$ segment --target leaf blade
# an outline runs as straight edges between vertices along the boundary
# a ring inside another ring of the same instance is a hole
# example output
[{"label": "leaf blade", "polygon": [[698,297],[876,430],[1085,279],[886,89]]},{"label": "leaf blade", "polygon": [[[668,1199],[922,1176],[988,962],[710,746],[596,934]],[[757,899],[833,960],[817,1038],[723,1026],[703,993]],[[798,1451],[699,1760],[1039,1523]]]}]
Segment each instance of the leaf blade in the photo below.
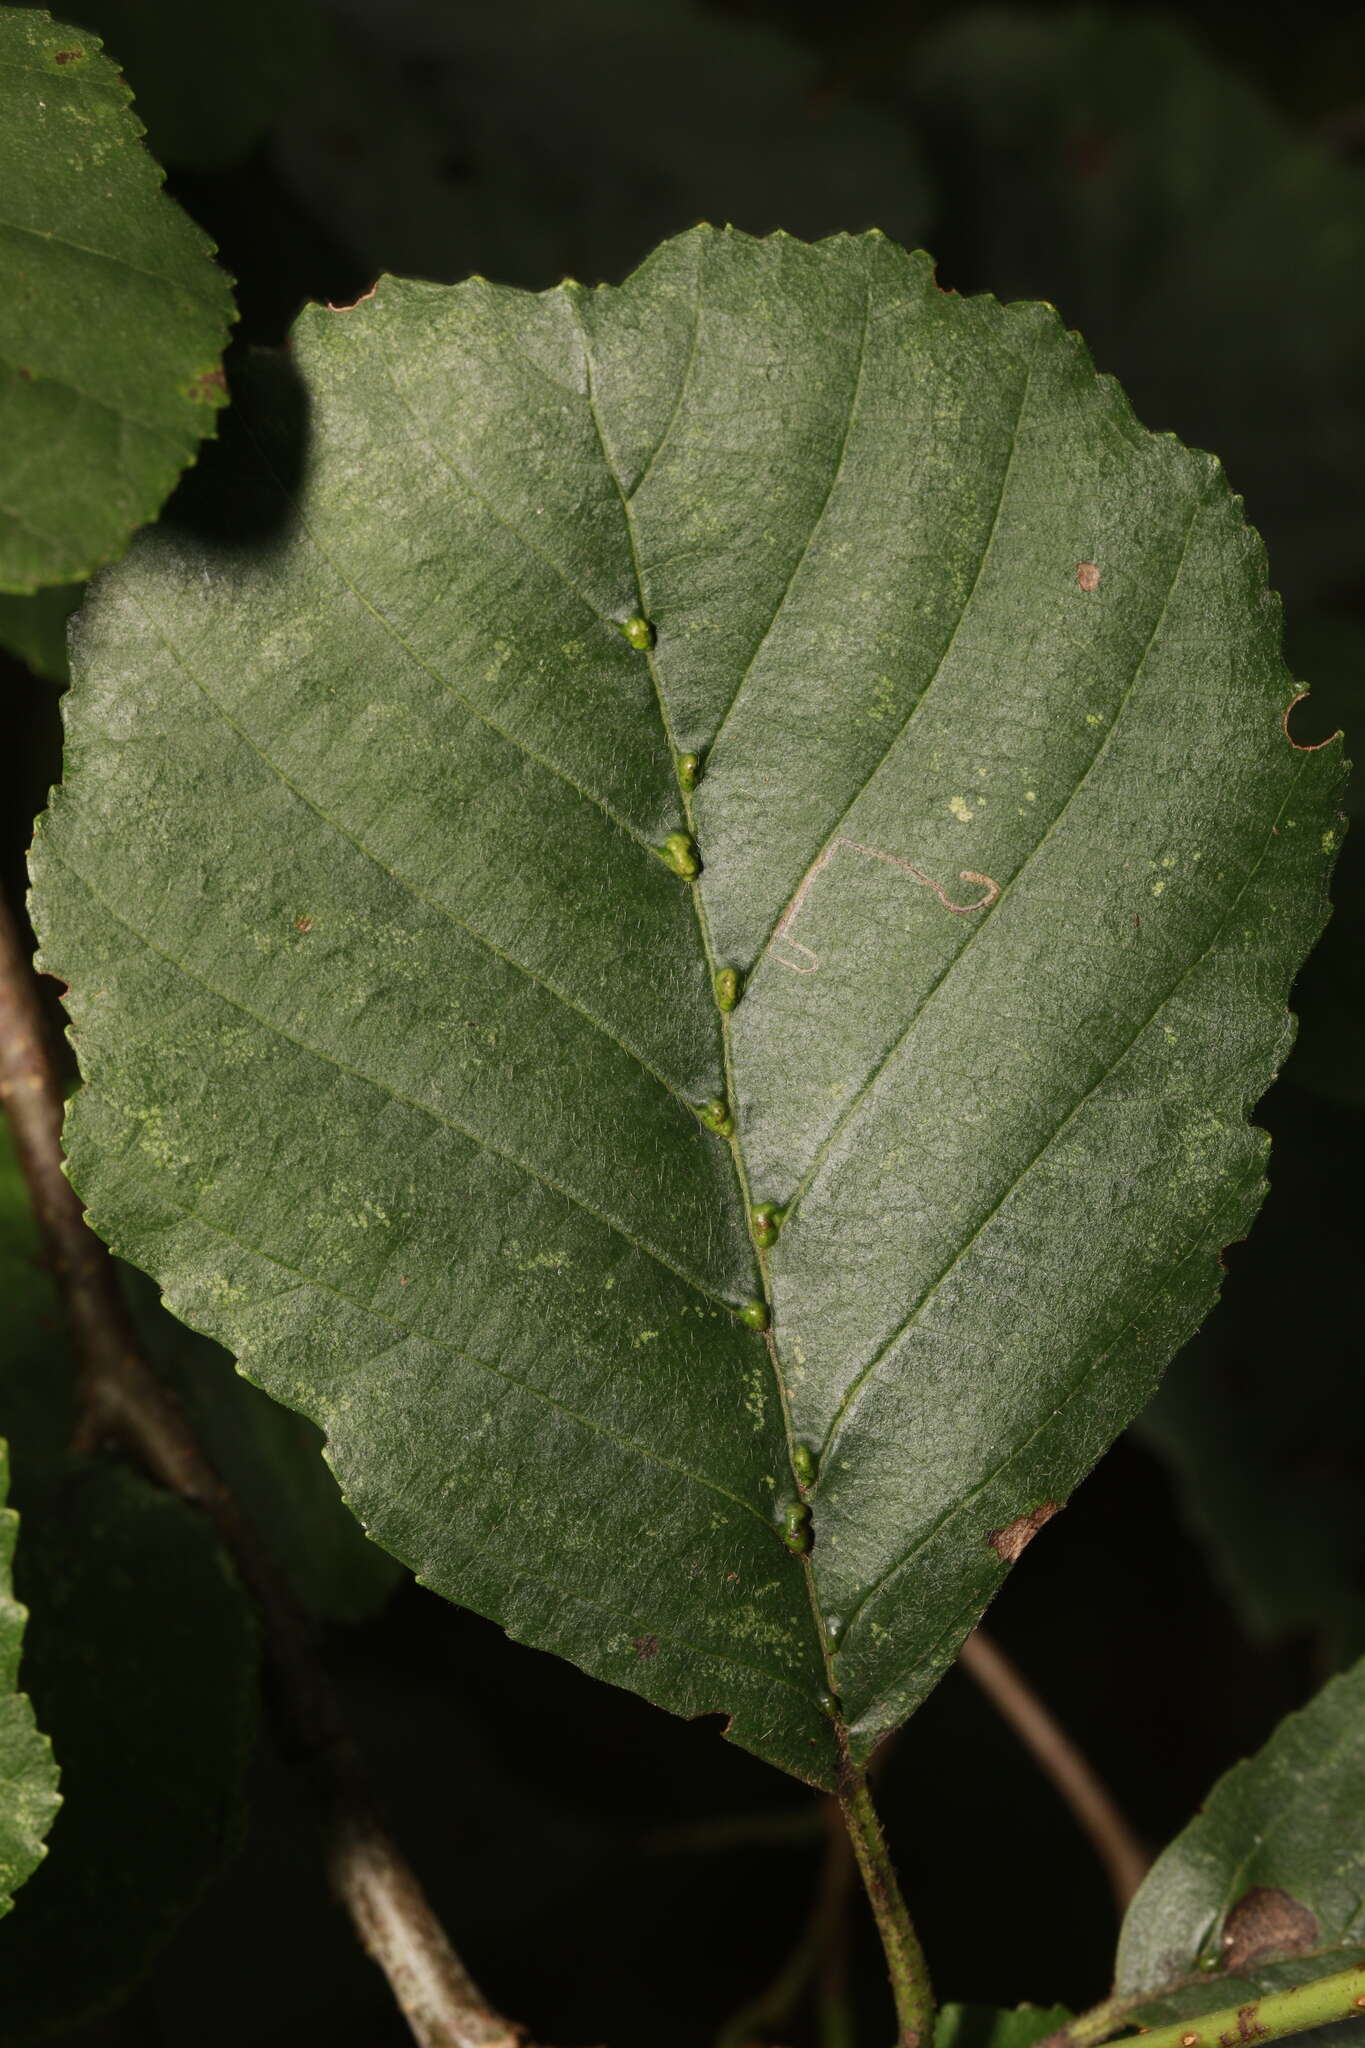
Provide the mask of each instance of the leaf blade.
[{"label": "leaf blade", "polygon": [[[1287,974],[1319,920],[1336,762],[1285,743],[1286,678],[1259,548],[1213,461],[1146,433],[1050,311],[940,295],[927,264],[874,236],[810,246],[701,229],[666,246],[616,292],[385,284],[350,312],[305,314],[294,339],[314,423],[298,493],[254,552],[150,536],[82,612],[70,772],[37,849],[45,957],[68,982],[89,1083],[72,1118],[72,1168],[100,1225],[272,1391],[314,1416],[367,1527],[441,1590],[679,1712],[729,1711],[737,1739],[820,1783],[836,1770],[823,1696],[836,1684],[858,1757],[925,1695],[1024,1543],[1136,1409],[1217,1290],[1217,1249],[1255,1213],[1264,1148],[1244,1119],[1288,1044]],[[650,850],[682,830],[702,848],[690,887]],[[256,425],[253,492],[275,497],[268,417]],[[732,1146],[692,1112],[719,1097],[738,1119]],[[772,1242],[750,1232],[755,1201],[792,1210]],[[738,1008],[717,1007],[711,984],[728,964],[744,984]],[[765,1345],[738,1314],[767,1297],[775,1326]],[[309,1162],[311,1209],[287,1193],[294,1161]],[[126,816],[165,819],[168,835],[109,831]],[[809,1503],[815,1550],[782,1538]],[[124,691],[157,717],[128,726]],[[674,764],[702,757],[695,795]]]},{"label": "leaf blade", "polygon": [[59,1776],[48,1737],[40,1732],[30,1700],[19,1688],[20,1653],[27,1612],[13,1597],[11,1568],[19,1517],[8,1506],[9,1457],[7,1447],[0,1440],[0,1787],[0,1918],[12,1911],[15,1893],[32,1874],[47,1853],[44,1840],[60,1804]]},{"label": "leaf blade", "polygon": [[6,8],[0,12],[0,109],[3,113],[5,210],[0,232],[11,289],[0,312],[0,407],[6,450],[3,511],[0,515],[0,591],[24,592],[81,578],[122,550],[132,530],[156,512],[226,399],[220,360],[232,314],[231,293],[203,235],[161,191],[161,172],[143,149],[126,86],[94,36],[59,24],[39,9]]}]

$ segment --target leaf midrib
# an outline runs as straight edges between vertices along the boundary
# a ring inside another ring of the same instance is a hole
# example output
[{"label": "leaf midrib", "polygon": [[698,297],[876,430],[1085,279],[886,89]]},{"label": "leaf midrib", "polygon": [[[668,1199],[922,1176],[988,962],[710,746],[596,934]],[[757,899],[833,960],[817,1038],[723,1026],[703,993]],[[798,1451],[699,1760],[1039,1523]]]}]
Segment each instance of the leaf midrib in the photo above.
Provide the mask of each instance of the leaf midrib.
[{"label": "leaf midrib", "polygon": [[[729,1018],[719,1007],[715,1010],[722,1049],[726,1093],[733,1129],[727,1144],[734,1170],[744,1232],[759,1271],[763,1300],[769,1310],[769,1326],[759,1339],[771,1374],[783,1430],[790,1482],[797,1498],[805,1499],[795,1466],[796,1436],[789,1395],[771,1326],[771,1282],[766,1254],[753,1240],[749,1225],[753,1197],[741,1140]],[[612,456],[596,400],[591,349],[572,289],[565,288],[565,296],[580,337],[588,402],[603,460],[619,498],[642,617],[653,618],[630,501]],[[811,1617],[814,1643],[832,1694],[835,1699],[833,1655],[808,1547],[797,1559]],[[699,876],[687,882],[710,983],[714,987],[718,966]],[[676,765],[678,754],[656,657],[656,645],[651,641],[646,654],[669,758]],[[688,831],[697,844],[691,794],[678,782],[674,779]],[[836,1739],[842,1751],[847,1743],[847,1731],[840,1711],[835,1720]]]},{"label": "leaf midrib", "polygon": [[[0,214],[0,228],[33,239],[46,246],[59,246],[91,258],[111,268],[144,278],[174,294],[187,294],[205,310],[222,314],[223,310],[221,296],[211,298],[195,285],[151,270],[111,251],[100,250],[79,242],[53,229],[38,229]],[[172,205],[159,182],[147,195],[155,202],[164,199]],[[211,250],[205,236],[200,253],[207,256]],[[129,147],[135,146],[142,138],[129,138]]]},{"label": "leaf midrib", "polygon": [[34,388],[47,384],[70,392],[76,397],[124,425],[136,427],[147,434],[168,444],[178,460],[182,455],[182,435],[165,425],[152,422],[108,399],[101,398],[64,376],[38,366],[21,365],[7,356],[0,355],[0,367],[7,369]]}]

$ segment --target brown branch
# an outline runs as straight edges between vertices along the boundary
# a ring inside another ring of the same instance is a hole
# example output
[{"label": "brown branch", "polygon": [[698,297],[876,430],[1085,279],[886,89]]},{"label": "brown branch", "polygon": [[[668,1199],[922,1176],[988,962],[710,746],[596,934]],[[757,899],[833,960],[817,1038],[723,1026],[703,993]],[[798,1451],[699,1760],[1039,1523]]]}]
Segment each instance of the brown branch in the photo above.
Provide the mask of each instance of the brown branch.
[{"label": "brown branch", "polygon": [[980,1628],[968,1637],[961,1651],[961,1663],[1007,1721],[1072,1812],[1107,1871],[1117,1906],[1121,1914],[1146,1874],[1151,1858],[1093,1768],[1013,1663]]},{"label": "brown branch", "polygon": [[113,1440],[155,1479],[207,1514],[260,1610],[274,1708],[286,1750],[311,1781],[320,1803],[328,1875],[367,1952],[384,1972],[415,2040],[424,2048],[517,2048],[522,2031],[492,2011],[451,1947],[418,1882],[379,1814],[359,1754],[312,1641],[310,1626],[256,1530],[202,1453],[182,1412],[142,1356],[110,1254],[88,1225],[61,1163],[63,1100],[32,972],[9,906],[0,897],[0,1102],[8,1116],[51,1270],[66,1309],[79,1373],[81,1414],[79,1449]]}]

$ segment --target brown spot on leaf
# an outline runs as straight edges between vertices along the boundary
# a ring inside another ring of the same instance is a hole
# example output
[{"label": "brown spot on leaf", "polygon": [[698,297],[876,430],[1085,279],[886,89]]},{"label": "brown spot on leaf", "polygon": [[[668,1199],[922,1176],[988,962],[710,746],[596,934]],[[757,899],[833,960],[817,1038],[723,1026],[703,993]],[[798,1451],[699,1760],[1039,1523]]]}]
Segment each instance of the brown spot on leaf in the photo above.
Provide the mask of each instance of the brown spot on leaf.
[{"label": "brown spot on leaf", "polygon": [[54,52],[54,62],[59,65],[64,65],[72,61],[79,60],[84,54],[80,49],[74,49]]},{"label": "brown spot on leaf", "polygon": [[32,381],[33,373],[31,369],[21,365],[16,365],[16,373],[23,381]]},{"label": "brown spot on leaf", "polygon": [[1319,1924],[1312,1911],[1280,1887],[1254,1886],[1233,1905],[1225,1921],[1221,1939],[1223,1968],[1234,1975],[1264,1956],[1292,1955],[1315,1947],[1319,1937]]},{"label": "brown spot on leaf", "polygon": [[197,402],[208,401],[226,390],[225,374],[221,366],[214,366],[197,374],[188,388],[188,397]]},{"label": "brown spot on leaf", "polygon": [[649,1661],[657,1656],[659,1647],[658,1638],[653,1635],[648,1635],[633,1639],[633,1647],[637,1658],[641,1661]]},{"label": "brown spot on leaf", "polygon": [[1058,1511],[1058,1503],[1048,1501],[1017,1518],[1008,1525],[989,1532],[988,1540],[1002,1562],[1013,1565],[1036,1534]]},{"label": "brown spot on leaf", "polygon": [[296,929],[302,933],[308,933],[313,927],[313,921],[310,916],[302,915],[295,919]]},{"label": "brown spot on leaf", "polygon": [[1076,580],[1079,587],[1083,592],[1090,593],[1098,588],[1101,580],[1101,572],[1097,565],[1091,562],[1081,562],[1076,565]]}]

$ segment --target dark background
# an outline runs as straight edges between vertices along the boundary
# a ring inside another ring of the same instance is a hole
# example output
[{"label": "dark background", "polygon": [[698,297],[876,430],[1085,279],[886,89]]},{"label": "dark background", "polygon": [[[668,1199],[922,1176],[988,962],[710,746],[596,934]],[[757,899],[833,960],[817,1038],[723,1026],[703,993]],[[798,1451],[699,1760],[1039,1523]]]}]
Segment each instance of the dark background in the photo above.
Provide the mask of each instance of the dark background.
[{"label": "dark background", "polygon": [[[452,281],[473,271],[529,287],[621,277],[661,237],[704,217],[810,235],[871,225],[934,251],[945,287],[1050,298],[1126,385],[1145,423],[1217,450],[1269,544],[1272,578],[1286,594],[1290,662],[1317,694],[1295,717],[1301,740],[1348,721],[1365,677],[1362,364],[1365,360],[1365,31],[1322,4],[1253,15],[1219,0],[1169,13],[747,0],[747,4],[390,0],[315,11],[294,0],[194,9],[157,0],[93,0],[58,12],[101,36],[123,65],[173,193],[213,236],[238,284],[240,322],[231,353],[281,342],[302,300],[352,301],[383,267]],[[1272,1191],[1251,1245],[1230,1250],[1224,1304],[1172,1370],[1155,1410],[1107,1459],[1009,1577],[989,1626],[1085,1746],[1144,1836],[1158,1846],[1187,1820],[1214,1779],[1365,1642],[1365,1544],[1357,1480],[1365,1447],[1358,1236],[1365,1069],[1356,1046],[1365,870],[1348,842],[1332,929],[1300,985],[1301,1042],[1259,1118],[1273,1132]],[[327,1650],[404,1841],[477,1980],[542,2042],[702,2044],[770,1978],[796,1936],[820,1867],[815,1798],[719,1739],[718,1723],[682,1724],[406,1584],[371,1623],[330,1633]],[[895,1742],[880,1794],[893,1847],[943,1998],[1086,2005],[1106,1990],[1115,1926],[1106,1886],[1084,1840],[988,1706],[956,1672]],[[400,2046],[408,2036],[322,1884],[311,1817],[265,1732],[245,1846],[118,2013],[68,2039],[86,2048]],[[5,882],[19,889],[23,846],[59,761],[58,690],[6,661]],[[859,1915],[852,1969],[859,2041],[889,2031],[877,1957]],[[805,2018],[781,2037],[797,2048],[818,2038]]]}]

